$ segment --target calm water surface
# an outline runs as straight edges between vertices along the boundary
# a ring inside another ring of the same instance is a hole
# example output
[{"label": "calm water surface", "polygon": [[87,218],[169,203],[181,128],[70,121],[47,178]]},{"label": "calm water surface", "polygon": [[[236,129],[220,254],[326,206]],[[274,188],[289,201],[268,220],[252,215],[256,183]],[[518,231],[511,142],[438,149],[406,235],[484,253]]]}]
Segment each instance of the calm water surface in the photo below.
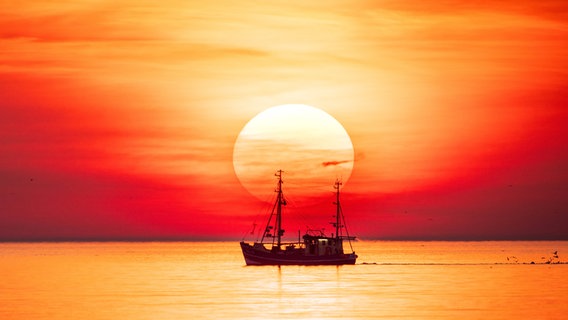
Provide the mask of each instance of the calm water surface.
[{"label": "calm water surface", "polygon": [[559,258],[554,261],[567,262],[568,242],[377,242],[361,241],[353,244],[360,260],[356,266],[286,266],[246,267],[237,242],[119,243],[0,243],[0,319],[311,319],[568,319],[568,264],[544,264],[557,250]]}]

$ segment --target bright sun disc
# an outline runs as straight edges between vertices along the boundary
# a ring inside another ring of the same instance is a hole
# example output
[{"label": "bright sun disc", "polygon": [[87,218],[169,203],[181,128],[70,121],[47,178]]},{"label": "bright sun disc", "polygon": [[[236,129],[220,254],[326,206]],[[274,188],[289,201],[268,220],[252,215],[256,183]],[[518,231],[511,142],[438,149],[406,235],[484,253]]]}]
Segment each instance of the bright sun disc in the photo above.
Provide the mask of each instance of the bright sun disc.
[{"label": "bright sun disc", "polygon": [[295,199],[307,197],[316,197],[331,191],[335,180],[340,179],[345,183],[349,178],[353,168],[354,153],[352,141],[343,126],[335,119],[324,111],[307,105],[295,104],[288,104],[270,108],[260,113],[248,122],[241,131],[234,145],[233,163],[236,174],[242,185],[252,194],[263,201],[270,197],[276,182],[274,174],[279,169],[284,171],[284,189],[287,194]]}]

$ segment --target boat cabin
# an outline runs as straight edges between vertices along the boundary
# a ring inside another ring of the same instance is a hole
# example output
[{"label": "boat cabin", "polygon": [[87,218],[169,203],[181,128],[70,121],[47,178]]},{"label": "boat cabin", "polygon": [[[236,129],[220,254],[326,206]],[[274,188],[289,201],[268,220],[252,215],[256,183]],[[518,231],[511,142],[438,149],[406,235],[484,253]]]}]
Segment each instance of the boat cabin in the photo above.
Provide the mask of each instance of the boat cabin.
[{"label": "boat cabin", "polygon": [[303,236],[305,252],[305,255],[313,256],[317,256],[339,254],[343,254],[343,248],[342,239],[338,238],[321,236],[315,236],[307,234]]}]

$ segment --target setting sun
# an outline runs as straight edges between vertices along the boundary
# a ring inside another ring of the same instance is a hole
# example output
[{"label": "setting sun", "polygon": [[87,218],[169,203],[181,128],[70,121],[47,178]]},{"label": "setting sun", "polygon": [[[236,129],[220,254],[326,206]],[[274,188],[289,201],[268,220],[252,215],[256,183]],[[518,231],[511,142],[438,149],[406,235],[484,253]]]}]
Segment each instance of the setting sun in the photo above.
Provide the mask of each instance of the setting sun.
[{"label": "setting sun", "polygon": [[295,198],[319,195],[324,192],[328,193],[336,179],[348,180],[353,168],[354,151],[349,135],[337,120],[322,110],[310,106],[298,104],[288,104],[270,108],[262,112],[249,121],[241,131],[235,143],[233,157],[233,163],[235,171],[240,181],[247,190],[262,200],[266,200],[274,184],[274,172],[279,169],[286,171],[286,188],[288,193]]}]

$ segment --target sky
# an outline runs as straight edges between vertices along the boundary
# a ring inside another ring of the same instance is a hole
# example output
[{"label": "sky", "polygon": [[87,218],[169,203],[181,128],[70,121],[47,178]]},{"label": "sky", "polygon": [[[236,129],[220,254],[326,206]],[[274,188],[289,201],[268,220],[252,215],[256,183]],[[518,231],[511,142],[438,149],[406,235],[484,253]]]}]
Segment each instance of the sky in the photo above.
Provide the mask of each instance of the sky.
[{"label": "sky", "polygon": [[[326,112],[340,123],[351,138],[354,153],[353,172],[342,188],[342,203],[351,233],[362,239],[482,240],[487,239],[568,239],[568,4],[562,0],[526,1],[281,1],[31,1],[0,1],[0,241],[71,240],[114,240],[239,239],[264,218],[267,205],[241,186],[233,165],[233,147],[242,128],[256,115],[273,106],[293,103],[311,105]],[[333,189],[330,184],[329,199],[324,196],[294,203],[283,223],[290,230],[320,221],[325,225],[333,211]]]}]

